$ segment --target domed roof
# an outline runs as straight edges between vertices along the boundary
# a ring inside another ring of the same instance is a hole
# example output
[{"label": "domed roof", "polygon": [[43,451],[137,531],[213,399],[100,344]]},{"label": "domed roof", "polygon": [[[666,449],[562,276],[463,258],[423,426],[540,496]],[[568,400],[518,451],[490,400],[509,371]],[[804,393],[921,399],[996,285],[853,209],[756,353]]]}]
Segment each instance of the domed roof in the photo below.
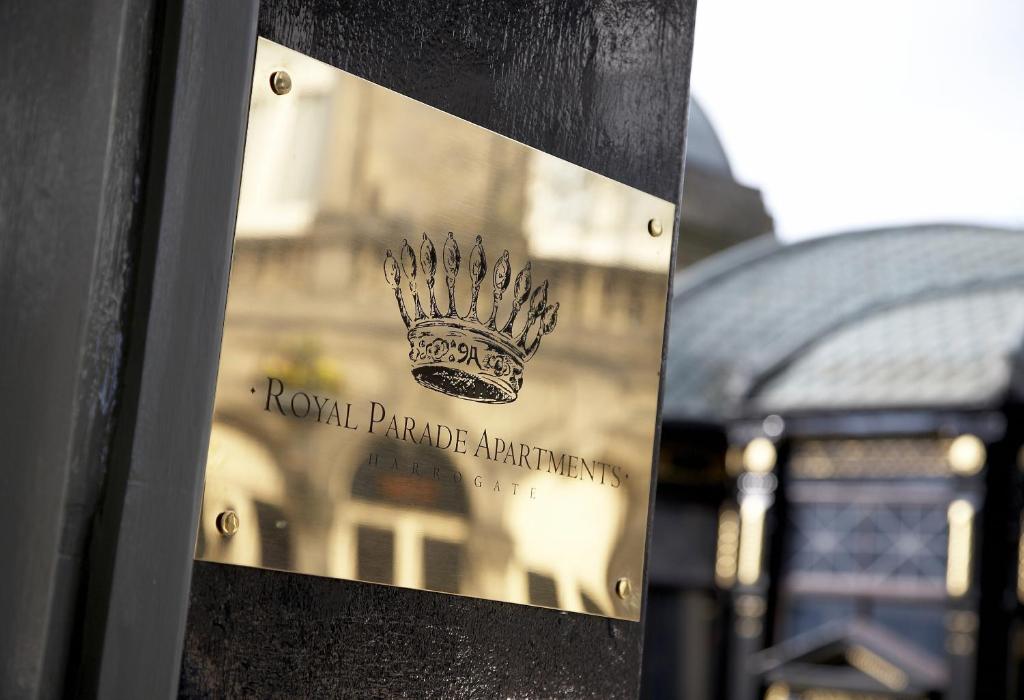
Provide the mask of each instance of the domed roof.
[{"label": "domed roof", "polygon": [[696,101],[691,99],[689,109],[686,150],[685,158],[687,169],[692,166],[701,168],[732,179],[731,169],[726,154],[717,134],[706,114]]},{"label": "domed roof", "polygon": [[774,374],[766,377],[761,388],[751,397],[755,412],[779,413],[841,407],[845,409],[869,409],[894,403],[936,406],[969,406],[988,403],[1006,391],[1014,358],[1024,336],[1024,284],[1014,286],[962,291],[911,302],[866,315],[826,335]]},{"label": "domed roof", "polygon": [[745,414],[908,407],[977,407],[997,404],[1009,391],[1024,339],[1024,232],[968,226],[932,225],[857,232],[783,246],[767,236],[729,250],[689,269],[677,278],[667,359],[664,416],[666,421],[718,422]]}]

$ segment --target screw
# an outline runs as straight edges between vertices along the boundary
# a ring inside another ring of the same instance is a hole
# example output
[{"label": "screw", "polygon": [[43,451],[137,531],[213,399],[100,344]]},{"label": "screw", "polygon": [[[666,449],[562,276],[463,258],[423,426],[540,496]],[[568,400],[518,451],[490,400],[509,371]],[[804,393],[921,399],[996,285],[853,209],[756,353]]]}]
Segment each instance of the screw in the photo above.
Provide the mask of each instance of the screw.
[{"label": "screw", "polygon": [[630,579],[623,577],[618,580],[615,585],[615,591],[619,598],[624,599],[630,597],[632,591]]},{"label": "screw", "polygon": [[273,92],[278,95],[284,95],[290,92],[292,86],[292,82],[289,74],[283,70],[279,70],[272,73],[270,77],[270,85]]},{"label": "screw", "polygon": [[659,237],[663,232],[663,228],[660,220],[656,219],[650,219],[647,226],[649,234],[653,237]]},{"label": "screw", "polygon": [[218,514],[216,521],[216,525],[219,532],[226,537],[232,536],[238,531],[240,524],[238,516],[235,511],[229,510]]}]

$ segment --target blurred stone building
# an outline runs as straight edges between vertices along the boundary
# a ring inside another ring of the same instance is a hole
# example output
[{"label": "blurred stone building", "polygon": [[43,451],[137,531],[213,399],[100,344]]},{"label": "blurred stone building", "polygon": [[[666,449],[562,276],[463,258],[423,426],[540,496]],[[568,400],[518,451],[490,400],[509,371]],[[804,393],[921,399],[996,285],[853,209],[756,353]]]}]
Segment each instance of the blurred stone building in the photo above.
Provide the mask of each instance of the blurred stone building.
[{"label": "blurred stone building", "polygon": [[698,103],[691,100],[689,115],[682,214],[677,261],[678,268],[683,268],[708,256],[754,237],[769,233],[774,229],[759,190],[736,181],[725,152],[711,122]]}]

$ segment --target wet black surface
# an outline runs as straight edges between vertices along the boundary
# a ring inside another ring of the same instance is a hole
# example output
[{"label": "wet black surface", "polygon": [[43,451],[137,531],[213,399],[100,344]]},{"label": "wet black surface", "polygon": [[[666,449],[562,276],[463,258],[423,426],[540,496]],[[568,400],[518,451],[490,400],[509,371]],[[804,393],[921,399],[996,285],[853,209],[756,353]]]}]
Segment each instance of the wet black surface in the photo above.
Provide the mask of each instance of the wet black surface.
[{"label": "wet black surface", "polygon": [[[587,4],[547,2],[343,2],[336,0],[265,1],[261,10],[260,35],[510,137],[663,198],[677,201],[681,178],[694,2],[618,1]],[[194,697],[305,696],[478,698],[483,697],[632,697],[638,693],[642,636],[641,624],[524,606],[375,585],[196,562],[180,692]]]}]

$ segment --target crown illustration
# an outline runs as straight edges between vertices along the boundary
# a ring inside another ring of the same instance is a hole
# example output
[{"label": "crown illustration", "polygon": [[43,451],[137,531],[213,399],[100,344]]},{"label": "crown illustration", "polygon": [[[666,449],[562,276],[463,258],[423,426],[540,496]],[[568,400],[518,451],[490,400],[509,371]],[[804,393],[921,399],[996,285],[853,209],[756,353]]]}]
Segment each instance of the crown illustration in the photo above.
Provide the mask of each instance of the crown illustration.
[{"label": "crown illustration", "polygon": [[[481,285],[487,273],[487,264],[481,236],[476,236],[469,263],[471,298],[469,309],[464,315],[457,312],[455,289],[461,262],[461,254],[453,234],[449,233],[443,248],[443,261],[448,303],[446,312],[440,311],[434,289],[437,257],[433,243],[424,232],[418,258],[406,239],[400,251],[401,265],[387,249],[384,265],[385,278],[394,292],[401,316],[408,331],[413,376],[419,384],[447,395],[485,403],[507,403],[515,401],[523,381],[524,366],[538,351],[542,337],[554,331],[559,304],[548,305],[548,281],[531,290],[531,263],[527,263],[516,278],[510,312],[503,325],[498,323],[499,307],[510,281],[511,267],[506,249],[492,270],[493,300],[488,318],[479,318],[478,304]],[[412,304],[411,315],[401,287],[403,272]],[[417,284],[424,281],[426,289],[421,292]]]}]

